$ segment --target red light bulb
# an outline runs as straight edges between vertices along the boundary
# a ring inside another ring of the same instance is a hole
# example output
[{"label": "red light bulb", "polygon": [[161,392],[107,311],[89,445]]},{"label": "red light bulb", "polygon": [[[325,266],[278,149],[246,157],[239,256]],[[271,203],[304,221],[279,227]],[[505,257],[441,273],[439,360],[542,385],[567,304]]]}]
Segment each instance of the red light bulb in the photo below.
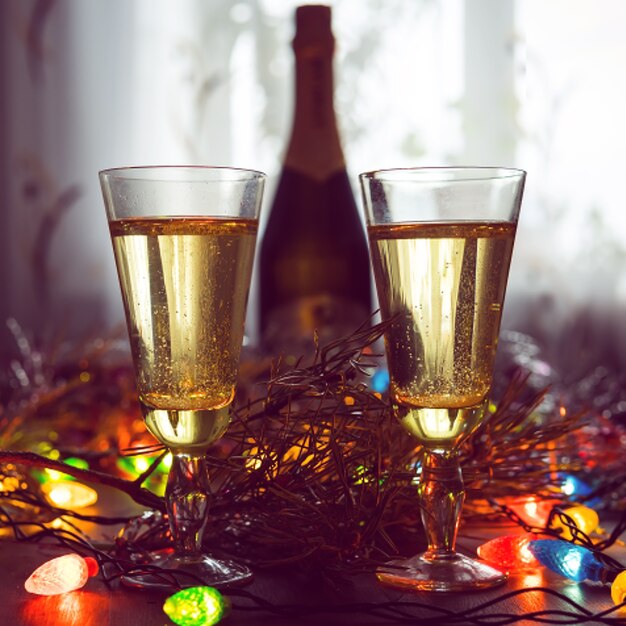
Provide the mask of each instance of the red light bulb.
[{"label": "red light bulb", "polygon": [[478,547],[477,553],[480,558],[498,569],[506,572],[539,567],[540,564],[528,548],[530,541],[536,539],[535,535],[531,533],[526,533],[519,535],[498,537]]},{"label": "red light bulb", "polygon": [[57,595],[78,589],[84,586],[89,577],[97,575],[99,569],[97,561],[91,557],[83,557],[74,553],[55,558],[44,563],[32,573],[25,583],[25,589],[30,593],[41,595]]}]

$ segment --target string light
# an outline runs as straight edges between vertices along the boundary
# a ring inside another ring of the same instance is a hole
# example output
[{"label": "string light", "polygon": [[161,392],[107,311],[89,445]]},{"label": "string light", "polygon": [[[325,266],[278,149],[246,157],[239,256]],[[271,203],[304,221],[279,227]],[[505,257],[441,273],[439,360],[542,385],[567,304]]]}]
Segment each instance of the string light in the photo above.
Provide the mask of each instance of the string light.
[{"label": "string light", "polygon": [[173,622],[181,626],[212,626],[221,620],[228,608],[228,603],[219,591],[213,587],[202,586],[184,589],[169,597],[163,605],[163,610]]},{"label": "string light", "polygon": [[545,528],[552,510],[559,502],[555,500],[541,500],[534,496],[528,496],[528,497],[505,500],[504,504],[513,511],[526,523],[536,527]]},{"label": "string light", "polygon": [[617,575],[615,579],[611,585],[611,597],[615,605],[620,605],[626,601],[626,569]]},{"label": "string light", "polygon": [[53,520],[49,523],[49,527],[55,529],[59,530],[60,529],[73,530],[70,524],[67,523],[62,517],[58,517]]},{"label": "string light", "polygon": [[6,476],[0,480],[0,492],[5,492],[7,493],[16,491],[20,488],[21,484],[21,480],[16,476]]},{"label": "string light", "polygon": [[[48,468],[44,468],[42,472],[38,476],[39,481],[42,483],[46,483],[50,481],[58,481],[62,480],[69,481],[74,481],[73,477],[65,474],[61,471]],[[62,461],[66,464],[75,468],[89,470],[89,465],[87,461],[83,459],[75,457],[70,457]],[[54,460],[60,460],[60,452],[57,450],[51,450],[47,456]]]},{"label": "string light", "polygon": [[586,580],[595,581],[605,581],[609,572],[597,558],[591,550],[565,541],[548,539],[531,541],[529,545],[529,549],[541,564],[561,575],[577,582]]},{"label": "string light", "polygon": [[[130,476],[134,478],[148,470],[154,459],[149,456],[139,455],[130,457],[121,457],[117,459],[116,464],[119,469]],[[172,453],[167,453],[152,474],[157,477],[161,477],[167,474],[172,464]]]},{"label": "string light", "polygon": [[500,570],[507,572],[539,567],[540,563],[529,549],[529,543],[537,537],[532,533],[525,533],[520,535],[514,535],[498,537],[485,543],[478,547],[477,553],[480,558]]},{"label": "string light", "polygon": [[576,476],[569,474],[559,473],[558,478],[562,481],[561,486],[561,491],[568,496],[574,496],[583,497],[589,495],[593,490],[589,485]]},{"label": "string light", "polygon": [[42,486],[42,490],[50,502],[55,506],[75,509],[88,507],[96,503],[98,499],[98,495],[96,491],[90,487],[79,482],[62,480],[63,481],[51,481],[46,483]]},{"label": "string light", "polygon": [[57,595],[78,589],[84,586],[89,577],[95,576],[98,572],[98,563],[93,557],[83,557],[73,553],[54,558],[44,563],[33,572],[25,582],[24,586],[27,592],[39,595]]},{"label": "string light", "polygon": [[[582,505],[578,505],[564,510],[565,514],[572,519],[579,530],[588,535],[598,528],[599,522],[599,516],[594,510]],[[561,520],[558,515],[553,518],[551,524],[551,528],[561,530],[561,537],[565,540],[572,540],[574,537],[567,523]]]},{"label": "string light", "polygon": [[133,477],[135,477],[147,470],[150,464],[149,460],[145,457],[138,456],[134,457],[120,457],[116,463],[119,469]]},{"label": "string light", "polygon": [[372,377],[371,382],[371,387],[373,391],[380,393],[384,393],[389,388],[390,380],[390,376],[388,370],[384,368],[381,368],[376,371]]},{"label": "string light", "polygon": [[[369,484],[375,481],[375,479],[372,471],[362,465],[358,465],[355,469],[353,477],[354,484],[358,485],[362,485]],[[380,479],[379,484],[383,484],[385,480]]]},{"label": "string light", "polygon": [[44,483],[48,482],[52,480],[53,481],[62,480],[64,475],[59,471],[47,468],[45,468],[40,476],[40,482]]},{"label": "string light", "polygon": [[74,457],[69,457],[64,460],[64,463],[73,467],[86,470],[89,469],[89,463],[85,459]]}]

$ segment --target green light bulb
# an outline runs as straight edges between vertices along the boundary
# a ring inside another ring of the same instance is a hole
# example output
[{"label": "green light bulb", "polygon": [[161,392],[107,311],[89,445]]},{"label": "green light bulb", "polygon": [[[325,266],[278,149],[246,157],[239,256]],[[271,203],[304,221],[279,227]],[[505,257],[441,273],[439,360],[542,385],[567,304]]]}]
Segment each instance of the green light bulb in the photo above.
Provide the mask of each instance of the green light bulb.
[{"label": "green light bulb", "polygon": [[65,464],[81,469],[89,469],[89,463],[85,460],[81,458],[69,457],[64,460]]},{"label": "green light bulb", "polygon": [[173,622],[181,626],[211,626],[218,623],[225,614],[227,607],[227,602],[220,592],[216,588],[205,586],[199,586],[181,590],[168,598],[163,605],[163,610]]}]

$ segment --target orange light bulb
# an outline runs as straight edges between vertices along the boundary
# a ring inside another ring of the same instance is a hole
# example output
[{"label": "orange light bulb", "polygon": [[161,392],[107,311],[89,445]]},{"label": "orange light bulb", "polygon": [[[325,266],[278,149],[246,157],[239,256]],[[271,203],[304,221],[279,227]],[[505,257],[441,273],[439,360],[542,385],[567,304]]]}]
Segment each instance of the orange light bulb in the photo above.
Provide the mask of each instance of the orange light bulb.
[{"label": "orange light bulb", "polygon": [[619,573],[614,580],[611,585],[611,597],[615,605],[620,605],[626,601],[626,570]]},{"label": "orange light bulb", "polygon": [[546,500],[540,499],[535,496],[528,496],[524,497],[518,497],[504,500],[503,503],[514,512],[526,523],[532,526],[545,528],[552,508],[560,502],[553,500]]},{"label": "orange light bulb", "polygon": [[90,576],[95,576],[98,572],[98,563],[93,557],[83,557],[74,553],[55,558],[44,563],[34,571],[26,581],[24,585],[27,592],[39,595],[57,595],[78,589],[84,586]]}]

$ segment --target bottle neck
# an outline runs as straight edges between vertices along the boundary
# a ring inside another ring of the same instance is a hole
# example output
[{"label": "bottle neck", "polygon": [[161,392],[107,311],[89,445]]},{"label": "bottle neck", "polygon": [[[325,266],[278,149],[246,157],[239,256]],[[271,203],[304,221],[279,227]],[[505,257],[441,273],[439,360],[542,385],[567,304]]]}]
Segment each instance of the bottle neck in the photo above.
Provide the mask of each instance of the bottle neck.
[{"label": "bottle neck", "polygon": [[333,100],[333,52],[332,43],[323,42],[295,49],[296,55],[295,105],[291,136],[284,162],[285,166],[297,171],[319,181],[325,180],[336,172],[345,168],[345,164],[335,114]]}]

